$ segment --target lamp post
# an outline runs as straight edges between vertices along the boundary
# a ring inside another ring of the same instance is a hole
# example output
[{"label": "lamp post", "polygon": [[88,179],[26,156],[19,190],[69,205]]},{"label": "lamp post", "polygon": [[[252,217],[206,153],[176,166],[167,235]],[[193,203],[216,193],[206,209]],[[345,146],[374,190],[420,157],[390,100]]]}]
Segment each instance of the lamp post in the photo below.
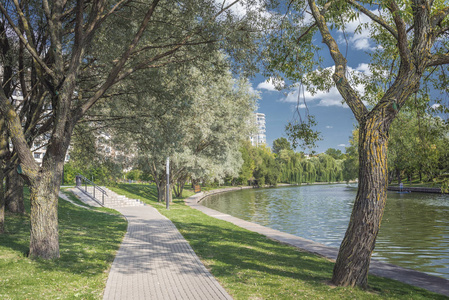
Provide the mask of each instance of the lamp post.
[{"label": "lamp post", "polygon": [[166,193],[166,209],[169,210],[169,193],[170,193],[169,189],[170,185],[169,178],[169,157],[167,157],[166,164],[166,173],[167,177],[166,182],[167,180]]}]

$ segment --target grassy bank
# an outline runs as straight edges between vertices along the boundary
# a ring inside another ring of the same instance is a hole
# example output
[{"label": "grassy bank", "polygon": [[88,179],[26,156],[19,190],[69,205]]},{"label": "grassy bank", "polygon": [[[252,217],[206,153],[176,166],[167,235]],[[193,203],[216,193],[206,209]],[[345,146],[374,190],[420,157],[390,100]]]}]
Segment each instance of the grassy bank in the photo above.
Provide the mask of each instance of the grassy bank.
[{"label": "grassy bank", "polygon": [[127,223],[120,215],[111,215],[115,211],[104,209],[99,209],[108,212],[108,214],[95,210],[89,210],[78,207],[60,199],[59,207],[60,250],[61,258],[54,260],[28,259],[26,255],[29,245],[29,194],[26,193],[26,206],[27,214],[22,216],[6,213],[6,233],[0,236],[0,299],[101,299],[111,263],[126,231]]},{"label": "grassy bank", "polygon": [[[213,218],[186,206],[182,200],[176,199],[168,212],[165,208],[165,204],[157,202],[156,192],[155,188],[147,185],[121,184],[115,191],[133,198],[138,198],[145,202],[154,206],[163,214],[172,220],[210,271],[235,299],[447,299],[447,297],[437,295],[418,288],[387,279],[370,276],[369,281],[369,289],[365,291],[352,288],[333,287],[327,284],[332,274],[333,263],[325,259],[270,240],[256,233],[251,232],[224,221]],[[193,194],[190,190],[184,196]]]}]

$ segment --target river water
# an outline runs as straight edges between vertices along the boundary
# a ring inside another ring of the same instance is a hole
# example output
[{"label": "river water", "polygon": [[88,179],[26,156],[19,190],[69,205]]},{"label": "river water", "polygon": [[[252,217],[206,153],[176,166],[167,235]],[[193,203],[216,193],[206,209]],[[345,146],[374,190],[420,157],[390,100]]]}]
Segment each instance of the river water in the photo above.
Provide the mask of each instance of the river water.
[{"label": "river water", "polygon": [[[339,247],[340,243],[344,236],[349,220],[357,190],[342,184],[336,185],[315,185],[262,189],[252,189],[214,195],[205,199],[202,204],[208,207],[233,216],[334,247]],[[373,258],[401,266],[413,269],[449,279],[449,195],[417,193],[400,194],[395,192],[388,192],[388,199]]]}]

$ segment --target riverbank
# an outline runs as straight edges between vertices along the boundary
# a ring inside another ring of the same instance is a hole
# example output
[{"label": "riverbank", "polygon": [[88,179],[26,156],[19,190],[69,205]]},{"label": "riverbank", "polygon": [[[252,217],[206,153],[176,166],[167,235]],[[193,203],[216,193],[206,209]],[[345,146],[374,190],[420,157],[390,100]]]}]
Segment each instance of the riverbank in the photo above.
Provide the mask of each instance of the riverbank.
[{"label": "riverbank", "polygon": [[[388,186],[388,191],[408,192],[414,192],[427,193],[431,193],[442,194],[441,188],[423,187],[414,187],[404,186],[402,189],[398,186]],[[445,194],[449,194],[449,193],[443,193]]]},{"label": "riverbank", "polygon": [[[236,299],[377,299],[447,299],[447,297],[435,294],[417,287],[412,286],[395,281],[370,275],[368,290],[344,287],[334,287],[327,284],[332,274],[333,263],[326,259],[321,257],[278,242],[225,221],[208,216],[201,212],[185,205],[183,199],[177,199],[170,205],[170,210],[165,210],[165,203],[158,203],[154,187],[144,185],[120,186],[120,192],[133,198],[137,198],[155,207],[173,222],[195,251],[209,270],[220,282],[225,289]],[[230,191],[230,187],[216,192]],[[191,196],[191,192],[184,195]],[[239,187],[234,190],[243,189]]]},{"label": "riverbank", "polygon": [[[201,205],[200,202],[211,195],[227,192],[241,190],[238,188],[233,189],[223,189],[195,195],[190,197],[185,200],[188,205],[210,216],[226,221],[230,222],[238,226],[263,235],[269,238],[298,248],[327,258],[333,261],[337,258],[338,252],[338,248],[330,247],[290,234],[279,231],[234,217],[228,214],[219,212]],[[409,284],[424,288],[430,291],[449,296],[449,280],[413,270],[382,262],[372,259],[370,266],[370,274],[400,281]]]}]

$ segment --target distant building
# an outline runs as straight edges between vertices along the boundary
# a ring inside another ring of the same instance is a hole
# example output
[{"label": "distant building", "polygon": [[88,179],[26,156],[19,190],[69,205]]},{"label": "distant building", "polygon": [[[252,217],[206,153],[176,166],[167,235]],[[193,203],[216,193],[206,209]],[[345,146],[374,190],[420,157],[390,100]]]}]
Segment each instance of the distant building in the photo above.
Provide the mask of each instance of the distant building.
[{"label": "distant building", "polygon": [[257,133],[251,136],[250,139],[252,145],[254,146],[258,146],[264,144],[266,144],[266,134],[265,136],[266,129],[265,114],[261,113],[255,113],[255,120],[257,128]]}]

